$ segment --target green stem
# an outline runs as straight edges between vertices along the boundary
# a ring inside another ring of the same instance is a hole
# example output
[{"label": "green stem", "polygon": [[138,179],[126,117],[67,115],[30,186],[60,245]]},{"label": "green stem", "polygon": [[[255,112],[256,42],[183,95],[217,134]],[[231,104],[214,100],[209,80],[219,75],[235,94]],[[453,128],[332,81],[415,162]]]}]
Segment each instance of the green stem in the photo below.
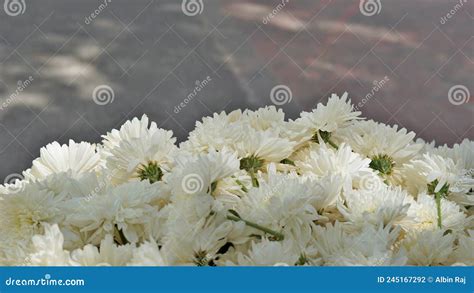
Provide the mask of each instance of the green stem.
[{"label": "green stem", "polygon": [[249,172],[251,179],[253,187],[259,187],[259,183],[257,178],[256,177],[255,173],[253,169],[252,168]]},{"label": "green stem", "polygon": [[236,221],[234,222],[242,221],[248,226],[249,226],[274,236],[276,241],[280,241],[284,239],[284,235],[283,234],[257,224],[243,219],[233,215],[228,215],[227,218],[229,220]]},{"label": "green stem", "polygon": [[437,217],[438,215],[437,223],[439,228],[442,228],[442,221],[441,204],[441,194],[440,192],[436,192],[435,195],[435,200],[437,208]]},{"label": "green stem", "polygon": [[337,150],[338,148],[338,147],[334,142],[329,139],[327,139],[327,143],[329,144]]}]

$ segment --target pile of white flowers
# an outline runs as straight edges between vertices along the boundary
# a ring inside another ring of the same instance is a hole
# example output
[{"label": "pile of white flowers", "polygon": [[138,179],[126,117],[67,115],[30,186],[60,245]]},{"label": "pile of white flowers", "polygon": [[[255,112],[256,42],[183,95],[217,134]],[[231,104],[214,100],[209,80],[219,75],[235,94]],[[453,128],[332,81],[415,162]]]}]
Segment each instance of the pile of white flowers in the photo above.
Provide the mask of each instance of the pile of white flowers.
[{"label": "pile of white flowers", "polygon": [[0,265],[88,266],[105,265],[165,266],[170,265],[224,266],[237,265],[247,266],[302,265],[319,266],[376,265],[474,265],[474,142],[467,140],[450,148],[416,140],[413,131],[362,119],[345,94],[331,96],[326,104],[318,104],[316,110],[301,113],[299,119],[286,121],[283,112],[272,106],[259,109],[216,114],[197,122],[187,141],[177,145],[171,131],[161,129],[146,116],[132,120],[104,135],[100,144],[70,142],[66,145],[52,143],[41,149],[40,155],[23,174],[23,179],[0,187]]}]

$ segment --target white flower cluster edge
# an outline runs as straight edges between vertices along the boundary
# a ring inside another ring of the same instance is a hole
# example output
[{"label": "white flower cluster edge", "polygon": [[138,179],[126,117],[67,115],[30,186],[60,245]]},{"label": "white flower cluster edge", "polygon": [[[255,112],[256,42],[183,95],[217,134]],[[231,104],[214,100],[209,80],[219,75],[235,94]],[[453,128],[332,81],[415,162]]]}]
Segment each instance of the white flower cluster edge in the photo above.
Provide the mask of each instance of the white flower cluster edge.
[{"label": "white flower cluster edge", "polygon": [[64,145],[54,142],[41,149],[40,155],[23,174],[23,179],[0,187],[0,264],[22,266],[165,266],[169,265],[228,266],[234,265],[249,266],[299,265],[322,266],[371,266],[412,265],[427,266],[474,265],[474,142],[467,139],[451,147],[425,143],[406,129],[362,119],[344,92],[341,97],[334,95],[310,112],[302,112],[297,120],[285,120],[283,111],[272,106],[259,109],[217,113],[198,122],[186,141],[177,145],[172,132],[160,128],[145,115],[140,119],[136,118],[104,135],[100,144],[71,141]]}]

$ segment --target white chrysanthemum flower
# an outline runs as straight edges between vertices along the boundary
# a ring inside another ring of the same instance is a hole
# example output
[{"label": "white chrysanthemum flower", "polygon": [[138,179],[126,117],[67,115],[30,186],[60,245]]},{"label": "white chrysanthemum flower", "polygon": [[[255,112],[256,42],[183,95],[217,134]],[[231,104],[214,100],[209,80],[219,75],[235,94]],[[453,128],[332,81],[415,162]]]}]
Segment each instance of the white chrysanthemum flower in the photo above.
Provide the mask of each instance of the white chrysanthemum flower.
[{"label": "white chrysanthemum flower", "polygon": [[432,150],[431,153],[442,157],[451,159],[454,163],[454,167],[450,166],[458,176],[457,180],[454,184],[450,185],[450,191],[449,198],[457,203],[468,206],[474,206],[474,193],[472,192],[474,189],[474,142],[466,139],[460,144],[455,144],[452,148],[448,148],[446,145]]},{"label": "white chrysanthemum flower", "polygon": [[207,153],[198,156],[177,158],[176,161],[176,166],[170,174],[164,178],[166,182],[170,184],[173,196],[190,195],[205,193],[213,194],[219,181],[230,176],[239,171],[239,161],[236,154],[224,148],[222,151],[211,150]]},{"label": "white chrysanthemum flower", "polygon": [[[273,230],[277,232],[283,231],[284,234],[291,234],[291,238],[305,238],[310,233],[312,222],[318,219],[318,213],[312,204],[316,197],[312,188],[302,180],[295,176],[276,173],[276,170],[270,168],[267,180],[259,180],[259,187],[250,189],[248,193],[235,208],[241,218],[242,219]],[[266,231],[259,230],[254,227],[249,233],[258,234],[262,234]]]},{"label": "white chrysanthemum flower", "polygon": [[42,228],[41,224],[46,223],[61,223],[65,215],[62,210],[63,204],[63,197],[54,195],[53,193],[40,189],[37,184],[30,183],[17,193],[0,195],[0,227],[0,239],[9,239],[14,241],[30,240],[32,236],[41,232]]},{"label": "white chrysanthemum flower", "polygon": [[70,140],[68,145],[61,145],[57,142],[54,142],[40,149],[40,157],[33,161],[31,169],[26,170],[23,174],[26,180],[30,181],[43,179],[49,175],[59,173],[65,172],[69,173],[71,177],[77,178],[84,173],[97,171],[101,167],[100,156],[97,154],[95,145],[84,142],[76,143],[72,140]]},{"label": "white chrysanthemum flower", "polygon": [[439,229],[434,230],[426,230],[413,233],[409,233],[402,243],[402,247],[406,250],[406,254],[408,258],[408,264],[411,265],[425,266],[448,265],[449,257],[452,252],[454,247],[453,244],[455,238],[453,234],[447,233],[446,235],[445,230]]},{"label": "white chrysanthemum flower", "polygon": [[474,266],[474,230],[469,230],[467,235],[460,235],[458,239],[458,244],[454,251],[452,255],[453,261],[454,263],[463,264],[469,266]]},{"label": "white chrysanthemum flower", "polygon": [[335,137],[338,142],[338,131],[347,127],[359,118],[361,112],[355,111],[353,106],[348,98],[347,92],[340,97],[333,93],[325,105],[321,103],[318,104],[316,109],[311,112],[302,112],[299,118],[288,123],[288,136],[300,146],[310,141],[318,143],[321,137],[325,142],[328,142],[332,143],[331,138]]},{"label": "white chrysanthemum flower", "polygon": [[[202,218],[195,222],[189,222],[188,219],[178,220],[172,214],[168,228],[168,232],[164,239],[162,249],[171,265],[188,265],[207,266],[213,264],[218,254],[219,249],[225,245],[227,241],[227,237],[233,228],[232,222],[228,221],[222,221],[214,216],[207,218]],[[180,218],[187,218],[183,214]]]},{"label": "white chrysanthemum flower", "polygon": [[424,154],[421,159],[412,160],[410,163],[405,165],[405,182],[409,190],[413,192],[424,192],[428,190],[428,184],[436,183],[433,191],[438,192],[445,186],[449,187],[458,185],[457,183],[463,176],[461,169],[456,165],[452,159],[430,154]]},{"label": "white chrysanthemum flower", "polygon": [[384,226],[399,223],[405,219],[410,205],[414,200],[408,193],[399,187],[395,188],[383,186],[381,188],[373,190],[354,190],[345,194],[345,205],[340,205],[339,210],[347,220],[358,226],[363,226],[368,224],[377,225],[382,222]]},{"label": "white chrysanthemum flower", "polygon": [[287,139],[280,137],[279,132],[274,130],[258,131],[248,127],[244,126],[241,131],[243,132],[241,140],[235,144],[234,148],[237,150],[239,158],[255,158],[261,161],[261,165],[268,163],[278,163],[282,160],[287,158],[292,154],[295,144]]},{"label": "white chrysanthemum flower", "polygon": [[[350,146],[343,144],[336,150],[329,148],[323,143],[317,148],[308,148],[303,152],[307,152],[306,159],[295,161],[295,164],[301,174],[307,176],[315,178],[320,178],[329,175],[340,175],[344,180],[344,190],[352,190],[353,182],[374,172],[369,167],[370,160],[362,157],[356,153],[352,152]],[[300,154],[300,158],[304,157]]]},{"label": "white chrysanthemum flower", "polygon": [[467,139],[465,139],[459,144],[454,144],[452,148],[450,148],[445,145],[432,150],[429,152],[444,157],[448,157],[452,159],[456,164],[460,164],[463,169],[470,170],[474,169],[474,142]]},{"label": "white chrysanthemum flower", "polygon": [[29,257],[29,265],[40,266],[66,266],[75,265],[75,263],[71,260],[69,251],[63,249],[64,238],[57,224],[52,225],[44,224],[44,235],[36,235],[32,238],[33,248],[34,246],[33,252]]},{"label": "white chrysanthemum flower", "polygon": [[415,132],[409,132],[404,128],[398,129],[397,125],[391,126],[379,123],[370,120],[368,121],[357,121],[353,126],[349,127],[344,131],[344,135],[347,139],[347,142],[352,148],[356,152],[371,159],[370,167],[378,172],[385,179],[394,184],[401,184],[402,180],[402,166],[416,156],[422,147],[422,144],[416,144],[413,140],[415,136]]},{"label": "white chrysanthemum flower", "polygon": [[231,262],[227,262],[226,265],[255,266],[292,266],[296,264],[300,257],[300,253],[291,240],[277,241],[271,241],[265,238],[258,242],[253,241],[250,248],[246,254],[239,252],[237,255],[237,259],[236,263]]},{"label": "white chrysanthemum flower", "polygon": [[120,184],[132,180],[147,180],[153,183],[159,181],[165,172],[168,172],[172,166],[173,155],[176,150],[175,139],[172,132],[158,128],[155,122],[150,123],[147,116],[144,114],[140,120],[135,118],[121,126],[120,130],[115,129],[103,137],[103,147],[101,150],[101,154],[112,177],[111,181],[115,184]]},{"label": "white chrysanthemum flower", "polygon": [[131,182],[107,190],[105,194],[101,194],[90,199],[90,201],[77,200],[77,209],[68,217],[67,222],[76,227],[81,227],[81,231],[95,231],[94,234],[100,238],[107,234],[115,235],[116,239],[119,243],[125,243],[127,242],[136,243],[140,240],[148,238],[150,232],[148,228],[153,222],[156,216],[167,202],[169,196],[164,185],[160,183],[150,184],[147,182]]},{"label": "white chrysanthemum flower", "polygon": [[242,119],[242,113],[240,110],[236,110],[228,114],[223,111],[219,114],[215,113],[212,117],[204,117],[201,122],[197,120],[195,129],[189,133],[188,140],[180,144],[180,149],[185,150],[191,153],[199,154],[205,152],[209,149],[221,150],[225,147],[231,147],[235,142],[239,140],[241,133],[237,130],[240,126],[238,122]]},{"label": "white chrysanthemum flower", "polygon": [[325,265],[332,266],[374,266],[405,265],[406,259],[403,253],[395,252],[391,249],[399,233],[399,229],[393,229],[389,227],[382,228],[382,224],[377,228],[371,225],[364,226],[360,232],[350,234],[341,223],[336,222],[335,225],[329,224],[325,227],[317,226],[314,233],[316,247],[323,260]]},{"label": "white chrysanthemum flower", "polygon": [[252,179],[245,170],[240,170],[231,176],[223,178],[223,179],[218,181],[213,194],[218,195],[216,199],[225,206],[231,207],[236,205],[240,198],[246,196],[247,192],[252,188]]},{"label": "white chrysanthemum flower", "polygon": [[248,110],[248,109],[244,111],[242,116],[244,123],[248,123],[253,129],[258,130],[264,131],[269,129],[282,128],[284,127],[285,123],[284,119],[285,115],[282,109],[278,109],[274,106],[267,106],[254,111]]},{"label": "white chrysanthemum flower", "polygon": [[[438,224],[438,209],[434,197],[424,193],[419,194],[415,203],[412,203],[408,211],[408,217],[414,220],[403,224],[404,228],[410,230],[434,230],[439,229]],[[440,205],[442,218],[441,221],[441,227],[444,229],[449,229],[455,231],[463,230],[468,220],[459,205],[443,198]]]}]

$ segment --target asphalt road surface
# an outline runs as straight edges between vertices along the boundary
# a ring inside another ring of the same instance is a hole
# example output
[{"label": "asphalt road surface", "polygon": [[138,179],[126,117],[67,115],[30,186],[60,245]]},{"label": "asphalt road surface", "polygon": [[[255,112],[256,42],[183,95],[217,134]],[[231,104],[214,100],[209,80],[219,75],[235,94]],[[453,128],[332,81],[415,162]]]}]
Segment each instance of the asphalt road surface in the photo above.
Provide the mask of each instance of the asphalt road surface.
[{"label": "asphalt road surface", "polygon": [[56,140],[64,144],[70,139],[97,142],[106,131],[119,126],[127,119],[146,113],[163,128],[172,129],[180,140],[185,139],[197,120],[214,112],[271,105],[270,92],[275,86],[282,85],[291,90],[291,97],[281,106],[292,119],[302,110],[309,110],[333,92],[340,93],[347,91],[364,115],[382,122],[399,125],[415,131],[424,139],[451,144],[466,138],[474,139],[474,65],[474,1],[414,0],[368,1],[375,3],[375,10],[360,5],[360,1],[338,0],[260,1],[216,0],[190,1],[184,7],[181,1],[136,0],[74,1],[70,0],[14,1],[20,3],[19,10],[5,0],[0,15],[0,178],[27,169],[38,155],[40,147]]}]

